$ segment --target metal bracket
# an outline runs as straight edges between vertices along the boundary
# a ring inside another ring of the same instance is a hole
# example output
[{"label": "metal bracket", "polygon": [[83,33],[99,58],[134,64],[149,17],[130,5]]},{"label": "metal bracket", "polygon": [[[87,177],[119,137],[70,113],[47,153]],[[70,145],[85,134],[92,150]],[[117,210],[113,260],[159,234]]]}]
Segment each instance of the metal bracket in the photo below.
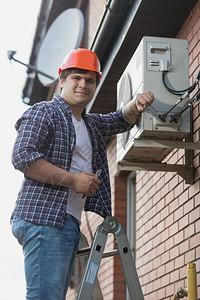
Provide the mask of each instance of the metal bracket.
[{"label": "metal bracket", "polygon": [[15,58],[14,57],[14,56],[17,52],[14,50],[8,50],[7,52],[8,58],[10,61],[13,60],[16,62],[21,64],[25,66],[29,69],[30,69],[35,72],[40,74],[55,81],[56,79],[51,76],[40,70],[39,70],[32,65],[28,64],[25,63]]},{"label": "metal bracket", "polygon": [[196,143],[188,141],[190,138],[185,141],[175,141],[163,140],[141,139],[134,139],[134,147],[138,147],[143,148],[147,147],[150,148],[169,148],[173,149],[176,148],[181,149],[185,149],[185,164],[170,164],[159,162],[147,162],[129,161],[125,160],[119,161],[117,167],[119,172],[122,171],[137,171],[135,170],[144,171],[155,171],[172,172],[176,172],[184,179],[187,184],[194,184],[194,178],[193,155],[193,150],[200,150],[200,143]]},{"label": "metal bracket", "polygon": [[188,141],[184,141],[166,140],[148,139],[134,139],[134,147],[150,147],[155,148],[153,147],[162,148],[168,148],[175,149],[173,148],[192,150],[200,150],[200,143],[196,143]]}]

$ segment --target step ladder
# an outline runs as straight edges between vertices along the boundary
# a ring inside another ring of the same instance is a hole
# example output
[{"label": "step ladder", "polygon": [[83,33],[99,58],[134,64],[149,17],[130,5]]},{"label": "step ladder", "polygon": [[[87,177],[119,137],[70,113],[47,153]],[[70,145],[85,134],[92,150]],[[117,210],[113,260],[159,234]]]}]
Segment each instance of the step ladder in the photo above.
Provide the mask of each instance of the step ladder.
[{"label": "step ladder", "polygon": [[[94,286],[96,281],[97,274],[99,269],[102,258],[111,256],[115,255],[119,255],[129,293],[132,300],[144,300],[142,291],[136,269],[134,261],[129,244],[127,237],[124,230],[122,226],[115,217],[108,216],[104,220],[97,228],[91,248],[80,249],[77,254],[78,256],[89,252],[88,260],[81,281],[79,290],[77,294],[77,300],[91,300]],[[104,253],[104,250],[109,232],[113,234],[115,238],[117,249],[109,252]]]}]

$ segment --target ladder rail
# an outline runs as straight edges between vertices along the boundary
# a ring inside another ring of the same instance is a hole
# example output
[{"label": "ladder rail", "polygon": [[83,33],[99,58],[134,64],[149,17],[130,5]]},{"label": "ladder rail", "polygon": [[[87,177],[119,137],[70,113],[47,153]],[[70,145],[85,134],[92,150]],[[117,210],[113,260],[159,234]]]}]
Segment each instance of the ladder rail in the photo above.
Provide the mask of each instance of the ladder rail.
[{"label": "ladder rail", "polygon": [[138,300],[144,300],[144,298],[140,284],[132,253],[130,247],[127,237],[123,228],[120,223],[120,231],[119,233],[115,235],[116,242],[118,246],[118,251],[123,271],[126,283],[128,287],[129,293],[131,297],[131,299]]},{"label": "ladder rail", "polygon": [[[134,261],[128,240],[124,230],[122,226],[115,217],[108,216],[99,226],[98,225],[95,235],[90,251],[89,256],[85,270],[82,277],[80,287],[77,296],[76,300],[88,300],[92,299],[92,293],[102,258],[107,257],[113,254],[115,255],[118,254],[120,259],[124,275],[128,288],[131,299],[136,300],[145,300],[143,295]],[[117,250],[112,251],[108,254],[104,252],[105,247],[108,235],[109,232],[114,234],[117,247]]]},{"label": "ladder rail", "polygon": [[94,238],[89,256],[86,266],[85,270],[82,277],[79,290],[76,299],[79,300],[88,299],[88,300],[92,299],[92,293],[99,268],[101,261],[106,242],[107,238],[107,236],[106,235],[99,232],[97,233],[99,234],[96,233]]},{"label": "ladder rail", "polygon": [[[79,252],[78,257],[79,259],[83,270],[85,269],[88,259],[88,254],[90,249],[92,249],[88,247],[89,245],[87,240],[85,236],[81,233],[81,237],[79,245],[80,247],[81,248],[77,251]],[[103,300],[103,297],[100,285],[98,279],[98,277],[95,281],[94,288],[92,293],[92,297],[91,298],[95,300]]]}]

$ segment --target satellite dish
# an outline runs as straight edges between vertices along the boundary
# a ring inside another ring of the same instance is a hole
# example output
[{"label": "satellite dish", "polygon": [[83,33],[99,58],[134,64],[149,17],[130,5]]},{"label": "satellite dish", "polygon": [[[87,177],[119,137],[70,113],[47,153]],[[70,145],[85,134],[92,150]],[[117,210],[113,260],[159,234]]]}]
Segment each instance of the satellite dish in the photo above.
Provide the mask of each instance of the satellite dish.
[{"label": "satellite dish", "polygon": [[63,60],[67,53],[74,49],[79,47],[82,40],[83,33],[84,29],[84,18],[82,12],[78,9],[72,8],[66,10],[57,17],[48,30],[42,43],[39,52],[37,59],[37,68],[42,71],[54,78],[54,80],[40,74],[38,74],[38,78],[44,86],[49,86],[58,79],[58,70],[60,65],[62,64]]}]

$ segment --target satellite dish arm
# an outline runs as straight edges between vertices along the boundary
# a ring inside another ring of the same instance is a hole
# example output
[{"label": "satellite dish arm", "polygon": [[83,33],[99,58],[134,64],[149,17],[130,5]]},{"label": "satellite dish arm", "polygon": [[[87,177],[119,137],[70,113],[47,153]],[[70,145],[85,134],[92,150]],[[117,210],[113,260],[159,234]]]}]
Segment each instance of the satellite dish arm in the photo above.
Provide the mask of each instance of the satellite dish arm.
[{"label": "satellite dish arm", "polygon": [[17,52],[13,50],[12,52],[12,50],[8,50],[7,52],[8,58],[9,60],[13,60],[23,65],[36,72],[40,74],[53,80],[54,80],[56,79],[51,76],[37,69],[33,66],[28,64],[26,64],[20,61],[15,58],[14,57],[14,56]]}]

